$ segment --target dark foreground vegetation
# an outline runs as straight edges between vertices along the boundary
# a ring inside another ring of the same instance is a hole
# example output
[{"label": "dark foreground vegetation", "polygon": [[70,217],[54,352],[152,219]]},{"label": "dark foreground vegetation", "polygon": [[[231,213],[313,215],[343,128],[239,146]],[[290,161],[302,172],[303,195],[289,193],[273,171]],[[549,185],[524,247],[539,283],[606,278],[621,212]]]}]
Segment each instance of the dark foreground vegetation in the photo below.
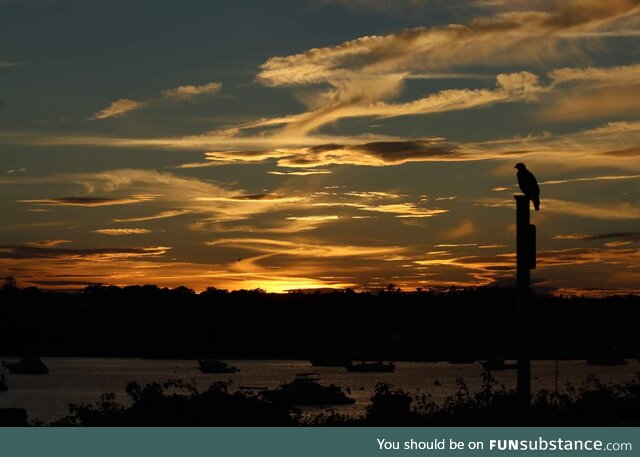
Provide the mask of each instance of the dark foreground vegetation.
[{"label": "dark foreground vegetation", "polygon": [[[153,286],[120,287],[93,285],[77,292],[59,292],[20,287],[9,278],[0,289],[0,354],[7,356],[39,355],[44,356],[105,356],[179,358],[209,357],[216,358],[304,358],[331,354],[354,358],[409,360],[444,360],[457,357],[480,359],[495,356],[512,358],[515,339],[515,289],[494,287],[404,292],[391,285],[379,293],[344,291],[325,293],[305,293],[273,294],[258,290],[229,291],[210,288],[199,294],[185,287],[170,289]],[[640,296],[619,296],[603,298],[549,296],[534,296],[531,308],[531,355],[537,359],[597,357],[614,350],[622,357],[638,357],[640,350]]]},{"label": "dark foreground vegetation", "polygon": [[485,371],[482,391],[471,393],[462,379],[458,380],[458,392],[441,404],[435,404],[428,395],[414,395],[386,384],[378,385],[364,416],[355,418],[330,412],[325,414],[305,415],[296,409],[267,402],[252,394],[230,393],[228,383],[219,382],[202,392],[179,382],[168,382],[163,385],[155,383],[142,387],[135,383],[128,384],[129,407],[119,404],[114,394],[106,394],[94,405],[70,405],[70,416],[50,425],[61,426],[511,426],[515,425],[582,426],[640,425],[640,374],[627,383],[619,385],[606,385],[592,378],[578,388],[568,387],[564,395],[542,391],[533,399],[529,420],[519,422],[515,410],[515,392],[497,386],[494,378]]}]

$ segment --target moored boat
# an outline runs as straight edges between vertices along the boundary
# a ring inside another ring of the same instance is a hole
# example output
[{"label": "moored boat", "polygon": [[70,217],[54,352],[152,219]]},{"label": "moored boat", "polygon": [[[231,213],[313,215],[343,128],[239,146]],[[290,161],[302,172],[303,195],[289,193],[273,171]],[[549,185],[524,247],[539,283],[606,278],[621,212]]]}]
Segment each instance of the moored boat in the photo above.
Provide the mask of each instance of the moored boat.
[{"label": "moored boat", "polygon": [[289,383],[281,384],[278,389],[265,390],[259,393],[262,397],[275,403],[280,403],[292,405],[335,405],[354,404],[355,400],[346,396],[338,386],[332,384],[328,386],[324,386],[319,383],[319,373],[301,373],[296,375],[295,379]]},{"label": "moored boat", "polygon": [[198,359],[199,368],[201,372],[209,374],[216,373],[235,373],[241,370],[233,366],[232,366],[225,362],[213,359]]},{"label": "moored boat", "polygon": [[385,363],[381,361],[371,362],[363,361],[357,364],[350,362],[344,366],[350,372],[393,372],[395,368],[395,364],[393,362]]},{"label": "moored boat", "polygon": [[497,371],[517,369],[517,363],[506,363],[504,359],[500,358],[495,358],[480,362],[483,368],[488,371]]}]

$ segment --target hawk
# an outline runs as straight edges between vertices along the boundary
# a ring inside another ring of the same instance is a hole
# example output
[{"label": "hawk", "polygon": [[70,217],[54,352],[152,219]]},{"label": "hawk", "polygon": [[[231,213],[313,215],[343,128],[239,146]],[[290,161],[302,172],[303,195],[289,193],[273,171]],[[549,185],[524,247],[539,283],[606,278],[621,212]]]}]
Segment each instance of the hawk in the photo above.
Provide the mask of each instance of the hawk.
[{"label": "hawk", "polygon": [[526,167],[523,163],[517,163],[514,168],[518,169],[517,176],[518,183],[521,190],[533,203],[535,210],[538,211],[540,206],[540,190],[536,178]]}]

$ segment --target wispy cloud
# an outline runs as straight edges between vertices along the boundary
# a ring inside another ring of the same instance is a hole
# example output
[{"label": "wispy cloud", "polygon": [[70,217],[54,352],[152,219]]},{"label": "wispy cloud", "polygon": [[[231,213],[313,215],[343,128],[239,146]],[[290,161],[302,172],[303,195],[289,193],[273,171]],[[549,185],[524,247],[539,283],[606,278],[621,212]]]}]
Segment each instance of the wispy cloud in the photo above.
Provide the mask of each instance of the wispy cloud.
[{"label": "wispy cloud", "polygon": [[469,219],[465,219],[455,226],[450,228],[446,231],[444,235],[449,239],[453,239],[453,240],[466,237],[476,232],[477,229],[473,221]]},{"label": "wispy cloud", "polygon": [[309,257],[346,257],[350,256],[363,257],[372,257],[402,252],[407,248],[396,246],[365,246],[343,245],[324,245],[316,243],[312,244],[301,242],[267,239],[245,238],[230,238],[228,239],[221,239],[207,242],[206,244],[210,246],[220,246],[244,249],[261,252],[267,254]]},{"label": "wispy cloud", "polygon": [[[489,66],[539,63],[545,61],[560,61],[569,54],[582,55],[587,44],[579,38],[600,36],[604,33],[612,34],[626,25],[632,28],[640,22],[640,8],[634,0],[613,0],[604,5],[588,0],[574,0],[569,2],[554,3],[545,11],[511,11],[473,20],[469,24],[435,28],[421,28],[380,36],[367,36],[331,47],[313,49],[299,54],[271,58],[264,63],[257,77],[258,81],[267,86],[303,86],[327,84],[332,88],[318,94],[309,105],[317,108],[306,113],[279,120],[289,123],[289,130],[308,132],[341,118],[352,116],[388,116],[436,112],[452,109],[465,109],[508,100],[534,99],[541,89],[535,76],[527,72],[499,76],[497,89],[493,91],[479,90],[446,91],[412,102],[400,104],[388,104],[383,101],[396,96],[402,89],[404,81],[413,73],[424,73],[480,65]],[[570,47],[563,44],[571,37],[575,38]]]},{"label": "wispy cloud", "polygon": [[319,215],[315,216],[295,216],[287,217],[286,220],[303,221],[310,221],[314,222],[319,221],[332,221],[340,219],[340,216],[336,215]]},{"label": "wispy cloud", "polygon": [[320,202],[311,204],[312,207],[341,207],[354,208],[360,211],[384,213],[388,213],[398,218],[429,218],[443,214],[448,213],[450,210],[439,208],[430,208],[424,207],[412,202],[395,203],[385,204],[342,202]]},{"label": "wispy cloud", "polygon": [[329,170],[323,169],[308,169],[306,170],[299,170],[277,171],[267,171],[268,174],[276,175],[289,176],[303,176],[323,174],[329,174],[333,173]]},{"label": "wispy cloud", "polygon": [[[534,100],[547,90],[539,85],[538,76],[528,72],[497,75],[496,89],[458,89],[444,90],[413,101],[402,103],[389,103],[382,100],[398,93],[400,88],[400,82],[406,76],[401,74],[382,77],[367,82],[367,91],[363,92],[361,82],[357,88],[343,87],[330,94],[331,102],[307,113],[280,118],[260,121],[254,124],[248,124],[249,128],[269,125],[288,124],[285,129],[285,134],[292,135],[306,134],[323,126],[341,119],[357,117],[372,117],[385,118],[423,114],[430,114],[486,107],[499,103]],[[375,90],[370,89],[374,83]],[[383,89],[388,86],[387,92]]]},{"label": "wispy cloud", "polygon": [[571,183],[582,182],[605,181],[631,180],[636,179],[640,179],[640,175],[619,175],[617,176],[604,176],[586,177],[572,178],[560,180],[555,180],[545,181],[538,183],[541,185],[551,185]]},{"label": "wispy cloud", "polygon": [[[610,203],[587,203],[549,198],[542,200],[541,207],[547,212],[561,215],[606,220],[633,220],[640,219],[640,208],[626,202]],[[515,203],[511,200],[504,200],[488,198],[479,200],[476,204],[477,206],[492,207],[496,208],[501,207],[513,207]]]},{"label": "wispy cloud", "polygon": [[186,214],[188,214],[192,211],[186,210],[167,210],[159,213],[148,216],[135,217],[127,218],[117,218],[113,219],[113,222],[123,223],[124,222],[140,222],[154,220],[170,218],[180,216]]},{"label": "wispy cloud", "polygon": [[[324,166],[335,164],[375,166],[397,165],[409,162],[442,162],[499,159],[511,161],[529,155],[549,166],[551,170],[608,167],[618,167],[627,170],[640,170],[634,159],[640,156],[640,122],[632,121],[609,122],[597,128],[555,135],[545,131],[540,134],[496,139],[472,143],[460,143],[438,137],[407,140],[387,137],[383,140],[362,142],[362,137],[346,136],[341,137],[309,136],[295,138],[264,135],[245,137],[221,137],[216,134],[193,137],[132,139],[73,137],[32,137],[0,134],[5,141],[33,145],[88,145],[102,147],[156,147],[191,150],[221,148],[226,149],[205,153],[205,158],[215,165],[220,165],[274,161],[282,168],[322,170]],[[0,178],[0,183],[18,182],[9,177]],[[272,143],[281,145],[272,149],[252,149],[267,147]],[[250,148],[246,150],[231,149],[239,146]],[[612,162],[611,157],[621,159]]]},{"label": "wispy cloud", "polygon": [[203,95],[210,95],[218,93],[222,88],[222,83],[218,82],[213,82],[201,85],[186,85],[164,90],[162,92],[163,97],[171,99],[175,99],[184,101],[193,99],[195,97]]},{"label": "wispy cloud", "polygon": [[94,233],[113,236],[134,235],[151,233],[151,230],[147,229],[139,228],[108,228],[104,229],[100,229],[94,230]]},{"label": "wispy cloud", "polygon": [[625,66],[605,67],[567,68],[556,69],[550,72],[549,76],[555,85],[565,84],[571,82],[585,82],[589,83],[591,87],[598,87],[640,84],[640,64]]},{"label": "wispy cloud", "polygon": [[138,110],[144,107],[146,103],[124,98],[115,101],[105,108],[95,113],[90,119],[93,120],[108,119],[106,118],[120,117],[132,111]]},{"label": "wispy cloud", "polygon": [[538,117],[546,121],[568,121],[637,115],[640,110],[632,101],[640,97],[640,65],[632,65],[607,68],[565,68],[552,71],[549,75],[553,86],[560,89],[553,97],[549,97],[545,104],[538,112]]},{"label": "wispy cloud", "polygon": [[46,247],[26,245],[4,245],[0,247],[0,258],[7,259],[90,259],[96,261],[108,261],[118,259],[123,259],[147,257],[155,257],[164,255],[170,248],[166,247],[115,248],[70,249],[50,247]]},{"label": "wispy cloud", "polygon": [[46,248],[58,246],[58,245],[72,242],[69,240],[60,239],[57,239],[53,240],[45,240],[33,241],[25,243],[24,244],[28,246]]},{"label": "wispy cloud", "polygon": [[151,106],[161,100],[188,101],[200,96],[216,94],[222,90],[222,83],[216,82],[212,82],[201,85],[186,85],[160,91],[163,96],[159,99],[152,98],[140,101],[124,98],[115,101],[105,108],[95,113],[90,119],[93,120],[98,120],[117,117],[120,117],[130,112]]},{"label": "wispy cloud", "polygon": [[625,240],[640,241],[640,232],[611,232],[613,233],[593,234],[560,234],[553,236],[553,239],[560,240],[585,240],[589,241],[598,240],[606,240],[610,239]]},{"label": "wispy cloud", "polygon": [[115,198],[93,197],[67,197],[43,199],[18,200],[19,203],[27,203],[36,205],[53,206],[69,206],[92,207],[123,205],[136,204],[150,201],[154,199],[154,196],[142,195],[135,195],[128,198]]}]

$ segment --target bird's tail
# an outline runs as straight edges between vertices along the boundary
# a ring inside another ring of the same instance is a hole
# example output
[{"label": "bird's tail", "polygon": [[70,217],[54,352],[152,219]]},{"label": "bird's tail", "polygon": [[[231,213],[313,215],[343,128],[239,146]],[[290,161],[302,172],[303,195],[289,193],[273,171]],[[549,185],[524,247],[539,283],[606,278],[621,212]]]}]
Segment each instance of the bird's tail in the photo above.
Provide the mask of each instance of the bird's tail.
[{"label": "bird's tail", "polygon": [[534,199],[536,200],[533,200],[534,207],[536,211],[539,211],[540,206],[540,202],[539,199]]}]

